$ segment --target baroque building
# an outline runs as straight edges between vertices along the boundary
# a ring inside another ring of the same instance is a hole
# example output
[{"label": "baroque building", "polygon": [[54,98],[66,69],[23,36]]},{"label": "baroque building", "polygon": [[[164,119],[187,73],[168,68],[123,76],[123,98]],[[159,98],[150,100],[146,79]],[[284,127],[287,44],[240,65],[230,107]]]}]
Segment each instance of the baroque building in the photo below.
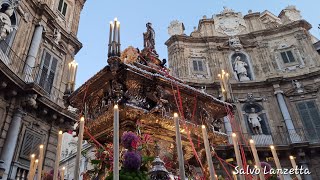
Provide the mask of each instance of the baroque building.
[{"label": "baroque building", "polygon": [[1,0],[0,21],[1,21],[0,34],[0,107],[0,158],[2,162],[0,166],[4,173],[2,179],[27,179],[30,160],[30,155],[33,153],[38,156],[40,143],[44,145],[44,153],[43,172],[48,172],[53,169],[56,154],[58,130],[66,131],[72,127],[78,116],[67,108],[64,97],[74,90],[74,85],[75,75],[77,63],[73,60],[76,53],[82,48],[82,44],[77,38],[80,14],[86,0]]},{"label": "baroque building", "polygon": [[[295,156],[299,166],[301,165],[311,171],[312,175],[304,175],[304,179],[317,179],[320,175],[320,115],[319,111],[320,103],[320,61],[319,50],[320,45],[317,39],[309,32],[311,25],[301,17],[300,12],[293,6],[287,6],[278,16],[268,11],[260,12],[254,12],[250,11],[245,15],[226,8],[220,13],[209,18],[205,16],[199,20],[199,24],[190,35],[184,34],[184,26],[182,22],[176,21],[171,22],[168,29],[170,37],[166,42],[168,50],[168,60],[172,75],[181,79],[191,85],[217,97],[233,102],[236,106],[234,123],[225,118],[218,123],[213,124],[214,129],[225,133],[229,135],[233,132],[241,134],[246,139],[255,139],[261,161],[268,161],[272,155],[269,147],[272,143],[278,151],[282,167],[287,168],[291,167],[289,155]],[[233,148],[229,146],[220,146],[215,149],[221,157],[235,162]],[[224,73],[229,78],[227,88],[219,81]],[[246,152],[248,165],[253,161],[250,152]],[[218,174],[223,174],[223,169],[217,163],[216,167]],[[245,140],[240,143],[246,145]],[[270,163],[274,165],[271,159]]]}]

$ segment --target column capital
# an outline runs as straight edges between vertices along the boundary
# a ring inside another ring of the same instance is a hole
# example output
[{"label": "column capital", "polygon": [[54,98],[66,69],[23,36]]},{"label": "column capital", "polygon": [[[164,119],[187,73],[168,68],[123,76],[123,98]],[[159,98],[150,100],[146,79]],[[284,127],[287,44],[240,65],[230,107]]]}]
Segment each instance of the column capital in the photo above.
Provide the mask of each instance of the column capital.
[{"label": "column capital", "polygon": [[283,94],[284,92],[281,90],[275,90],[274,93],[275,95],[279,94]]},{"label": "column capital", "polygon": [[26,115],[26,111],[25,113],[22,108],[18,108],[14,109],[14,114],[12,115],[22,117]]}]

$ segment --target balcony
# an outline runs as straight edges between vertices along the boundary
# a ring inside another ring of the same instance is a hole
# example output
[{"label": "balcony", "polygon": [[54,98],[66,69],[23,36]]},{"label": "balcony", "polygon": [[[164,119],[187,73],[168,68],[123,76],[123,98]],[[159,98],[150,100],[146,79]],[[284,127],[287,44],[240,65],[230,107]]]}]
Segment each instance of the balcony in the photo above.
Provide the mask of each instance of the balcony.
[{"label": "balcony", "polygon": [[8,68],[2,71],[8,71],[16,76],[25,83],[36,89],[41,89],[41,95],[46,97],[53,102],[61,107],[64,107],[64,102],[63,98],[65,94],[61,89],[66,90],[67,85],[61,82],[59,83],[55,83],[54,80],[55,77],[40,78],[40,74],[45,70],[38,66],[36,67],[26,67],[28,66],[25,62],[26,57],[21,58],[17,55],[5,41],[0,41],[0,59],[1,59],[0,63],[4,64]]},{"label": "balcony", "polygon": [[[240,143],[245,146],[249,146],[249,139],[253,139],[254,140],[257,147],[268,147],[271,145],[280,146],[301,145],[305,144],[309,144],[313,145],[320,144],[320,128],[315,128],[316,133],[311,135],[311,137],[305,130],[301,128],[297,129],[284,132],[276,131],[273,132],[269,135],[254,135],[247,133],[242,133],[236,132],[237,136],[238,137],[242,137],[238,139],[240,139]],[[232,139],[231,135],[228,135],[229,143],[232,144]]]}]

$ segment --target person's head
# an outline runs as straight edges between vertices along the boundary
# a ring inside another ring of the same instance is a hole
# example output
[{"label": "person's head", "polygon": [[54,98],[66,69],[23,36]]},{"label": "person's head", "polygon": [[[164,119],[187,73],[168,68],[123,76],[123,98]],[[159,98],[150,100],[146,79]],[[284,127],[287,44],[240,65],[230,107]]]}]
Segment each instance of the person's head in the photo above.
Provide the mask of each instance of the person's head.
[{"label": "person's head", "polygon": [[148,22],[146,25],[147,28],[150,28],[152,25],[152,23]]},{"label": "person's head", "polygon": [[251,112],[254,113],[255,113],[255,108],[251,108]]}]

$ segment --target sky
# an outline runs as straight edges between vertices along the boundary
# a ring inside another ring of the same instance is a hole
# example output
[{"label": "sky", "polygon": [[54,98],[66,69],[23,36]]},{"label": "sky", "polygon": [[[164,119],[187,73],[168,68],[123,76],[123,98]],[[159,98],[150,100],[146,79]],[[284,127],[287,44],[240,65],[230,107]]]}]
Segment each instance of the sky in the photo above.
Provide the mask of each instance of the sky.
[{"label": "sky", "polygon": [[186,29],[185,32],[188,36],[193,31],[193,27],[198,25],[199,20],[205,15],[209,18],[213,15],[220,13],[223,9],[223,5],[245,15],[250,9],[254,12],[261,12],[268,10],[277,16],[283,9],[289,5],[295,5],[301,12],[302,17],[312,25],[311,33],[318,38],[320,38],[320,31],[317,27],[320,22],[319,0],[183,0],[95,0],[87,0],[81,14],[78,35],[78,39],[83,43],[83,47],[76,56],[76,60],[79,64],[76,82],[76,87],[80,86],[101,69],[107,65],[107,49],[109,33],[109,22],[117,17],[121,25],[121,48],[122,50],[129,46],[137,47],[143,49],[143,38],[142,33],[146,31],[145,23],[151,22],[156,33],[156,49],[161,59],[167,58],[167,48],[164,44],[169,37],[167,28],[172,20],[177,20],[184,23]]}]

